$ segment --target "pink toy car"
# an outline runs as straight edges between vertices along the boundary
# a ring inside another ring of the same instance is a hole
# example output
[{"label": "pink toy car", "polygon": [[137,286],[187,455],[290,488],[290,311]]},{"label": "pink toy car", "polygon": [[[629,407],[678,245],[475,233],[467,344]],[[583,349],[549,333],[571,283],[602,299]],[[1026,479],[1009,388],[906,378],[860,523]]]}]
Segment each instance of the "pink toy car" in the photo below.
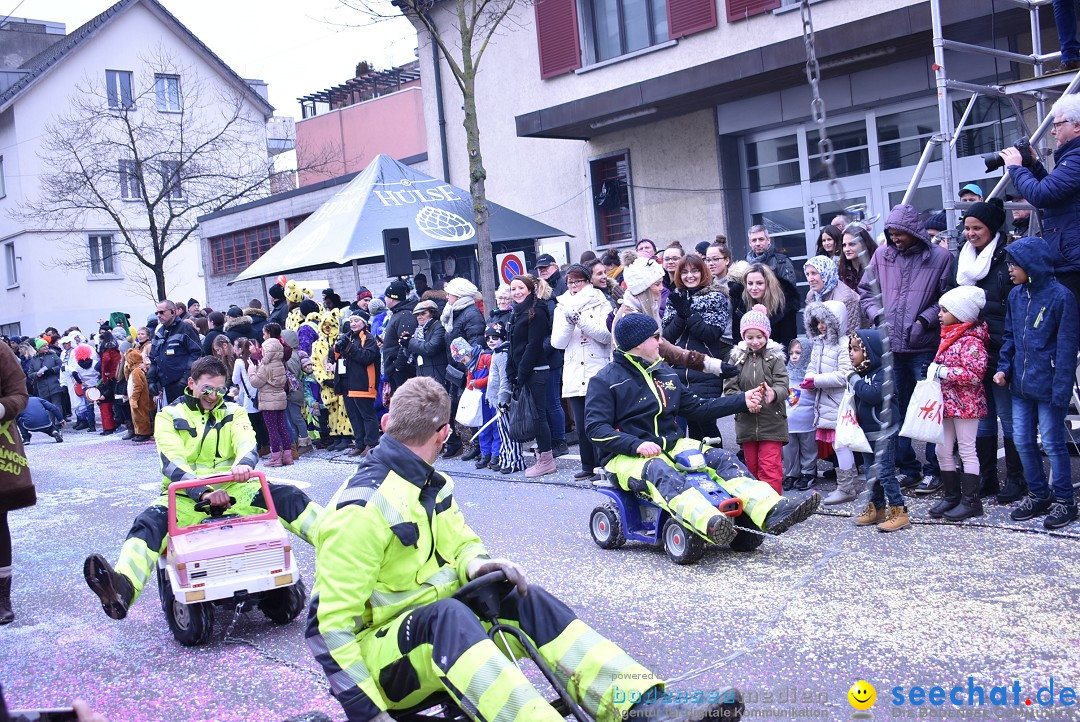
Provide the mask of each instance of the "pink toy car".
[{"label": "pink toy car", "polygon": [[214,604],[234,610],[241,603],[257,601],[258,606],[272,622],[287,625],[305,608],[306,590],[298,572],[287,533],[278,519],[265,475],[254,471],[253,476],[259,480],[268,509],[265,513],[249,516],[223,513],[225,508],[210,507],[208,502],[198,502],[195,509],[209,514],[202,522],[186,527],[177,526],[176,493],[187,488],[232,481],[228,475],[171,483],[168,489],[169,540],[166,553],[158,560],[158,581],[161,604],[170,628],[176,640],[189,647],[204,643],[212,633]]}]

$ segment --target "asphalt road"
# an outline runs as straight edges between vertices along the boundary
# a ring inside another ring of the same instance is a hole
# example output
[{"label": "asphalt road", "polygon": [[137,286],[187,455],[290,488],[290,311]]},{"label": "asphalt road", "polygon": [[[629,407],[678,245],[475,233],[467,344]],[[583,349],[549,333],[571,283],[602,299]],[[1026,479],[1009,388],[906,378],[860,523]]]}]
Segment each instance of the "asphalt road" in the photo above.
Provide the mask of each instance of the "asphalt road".
[{"label": "asphalt road", "polygon": [[[874,718],[979,710],[991,718],[1080,720],[1075,708],[1024,706],[1023,701],[1054,679],[1055,693],[1080,684],[1080,627],[1077,623],[1080,524],[1051,536],[1036,525],[1009,522],[1006,509],[993,506],[976,524],[946,525],[926,519],[927,500],[911,500],[916,527],[888,535],[850,525],[853,504],[819,515],[746,555],[712,549],[698,565],[673,566],[661,550],[634,543],[614,552],[599,549],[590,538],[586,520],[601,496],[570,481],[577,462],[562,458],[559,475],[539,484],[476,471],[470,462],[439,462],[457,481],[457,496],[466,516],[493,553],[515,558],[537,582],[567,601],[581,617],[664,678],[687,678],[672,684],[672,690],[707,690],[732,684],[742,689],[754,719],[850,719],[847,689],[862,678],[878,689]],[[107,619],[81,577],[82,560],[92,551],[114,560],[133,517],[155,497],[159,481],[156,449],[83,433],[70,433],[62,445],[37,434],[27,449],[39,497],[38,506],[9,514],[14,540],[14,623],[0,629],[0,680],[10,707],[57,706],[79,695],[113,720],[276,720],[315,709],[343,718],[304,642],[302,618],[285,627],[273,627],[257,610],[241,618],[233,634],[241,644],[222,639],[230,616],[219,612],[211,643],[196,649],[181,647],[169,634],[153,583],[122,623]],[[992,686],[1021,683],[1019,708],[892,707],[893,688],[963,685],[965,703],[969,678],[989,696]],[[344,457],[321,452],[271,474],[272,479],[295,481],[323,503],[354,468]],[[300,567],[309,580],[314,570],[312,548],[296,543]]]}]

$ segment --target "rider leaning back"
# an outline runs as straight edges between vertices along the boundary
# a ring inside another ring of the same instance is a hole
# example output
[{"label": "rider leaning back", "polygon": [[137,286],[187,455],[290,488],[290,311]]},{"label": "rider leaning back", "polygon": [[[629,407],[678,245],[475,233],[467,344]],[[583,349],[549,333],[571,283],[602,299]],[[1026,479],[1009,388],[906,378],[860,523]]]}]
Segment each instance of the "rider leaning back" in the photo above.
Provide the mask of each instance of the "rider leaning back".
[{"label": "rider leaning back", "polygon": [[446,694],[473,719],[513,722],[562,722],[563,716],[550,706],[518,668],[488,636],[478,616],[452,595],[471,579],[499,570],[514,584],[500,601],[499,621],[522,629],[576,702],[598,721],[736,719],[743,706],[738,692],[730,689],[710,695],[711,703],[676,704],[664,699],[662,681],[618,647],[580,620],[563,602],[539,586],[527,584],[523,570],[508,559],[492,559],[454,500],[452,480],[432,467],[450,433],[450,399],[442,386],[431,378],[419,377],[407,381],[393,394],[379,446],[361,461],[358,471],[335,493],[321,519],[317,544],[317,572],[309,612],[307,643],[330,681],[331,689],[351,722],[389,722],[395,711],[423,706],[435,695]]},{"label": "rider leaning back", "polygon": [[[122,547],[115,569],[99,554],[91,554],[84,563],[84,576],[92,591],[97,595],[106,614],[113,619],[123,619],[150,576],[159,557],[165,550],[168,538],[168,485],[173,482],[212,476],[231,476],[231,481],[213,485],[188,488],[176,496],[177,521],[180,527],[198,523],[205,516],[194,508],[199,501],[208,501],[210,506],[231,508],[232,513],[247,516],[265,512],[266,503],[259,482],[251,479],[252,469],[258,461],[256,438],[247,413],[241,406],[225,401],[227,371],[222,361],[212,356],[199,358],[192,366],[186,387],[178,399],[161,410],[155,418],[155,440],[161,463],[162,494],[153,504],[137,516]],[[274,505],[284,527],[311,544],[321,507],[292,485],[269,484]]]}]

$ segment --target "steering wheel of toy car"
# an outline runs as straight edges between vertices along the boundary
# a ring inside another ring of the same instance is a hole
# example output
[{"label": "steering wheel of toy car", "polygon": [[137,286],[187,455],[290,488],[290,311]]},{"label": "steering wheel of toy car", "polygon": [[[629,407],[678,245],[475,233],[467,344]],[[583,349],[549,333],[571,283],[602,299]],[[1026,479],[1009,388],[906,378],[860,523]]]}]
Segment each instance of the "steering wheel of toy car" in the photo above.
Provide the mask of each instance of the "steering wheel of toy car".
[{"label": "steering wheel of toy car", "polygon": [[516,586],[507,579],[502,570],[496,570],[478,577],[465,584],[451,596],[464,604],[480,618],[486,621],[490,621],[497,618],[501,600]]},{"label": "steering wheel of toy car", "polygon": [[[210,504],[209,500],[199,500],[194,506],[194,510],[198,512],[208,513],[212,517],[217,518],[223,516],[229,507],[219,506],[214,506]],[[229,505],[236,505],[236,499],[230,496],[229,499]]]}]

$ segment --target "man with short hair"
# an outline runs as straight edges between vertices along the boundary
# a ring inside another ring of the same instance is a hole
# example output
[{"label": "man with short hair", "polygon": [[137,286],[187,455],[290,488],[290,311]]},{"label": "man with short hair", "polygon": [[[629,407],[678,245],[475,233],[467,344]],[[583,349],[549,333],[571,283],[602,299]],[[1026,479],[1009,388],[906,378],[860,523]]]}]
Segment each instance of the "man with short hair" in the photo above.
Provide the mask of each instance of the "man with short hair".
[{"label": "man with short hair", "polygon": [[[154,504],[138,515],[123,545],[115,568],[99,554],[92,554],[85,560],[83,572],[86,582],[99,599],[106,614],[113,619],[123,619],[150,577],[168,538],[168,487],[173,482],[212,476],[231,476],[231,481],[186,489],[175,496],[178,526],[197,524],[206,516],[194,509],[197,502],[208,501],[211,508],[229,508],[234,515],[249,516],[265,512],[267,506],[259,481],[250,481],[253,468],[258,462],[255,434],[248,415],[242,406],[226,401],[228,370],[220,359],[210,356],[198,359],[193,365],[182,397],[158,412],[155,425],[155,440],[161,461],[162,493]],[[293,485],[269,484],[273,504],[284,527],[312,544],[322,507]]]},{"label": "man with short hair", "polygon": [[152,392],[155,396],[164,393],[166,403],[170,403],[183,395],[190,368],[194,361],[202,356],[202,348],[196,329],[191,325],[183,322],[178,315],[178,309],[174,302],[166,300],[158,303],[156,313],[158,324],[155,330],[150,352],[151,369],[149,375]]},{"label": "man with short hair", "polygon": [[752,264],[757,263],[768,266],[782,282],[788,283],[793,291],[797,286],[797,282],[793,264],[789,258],[776,250],[766,228],[762,225],[753,225],[748,232],[748,240],[750,249],[746,256],[746,261]]},{"label": "man with short hair", "polygon": [[1011,146],[1000,152],[1015,190],[1041,213],[1042,237],[1050,251],[1054,274],[1058,282],[1070,289],[1080,304],[1080,97],[1066,94],[1051,107],[1054,120],[1051,133],[1058,145],[1054,153],[1054,169],[1048,173],[1040,162],[1035,162],[1028,167],[1023,167],[1021,153]]},{"label": "man with short hair", "polygon": [[394,280],[387,288],[384,295],[389,316],[383,328],[382,367],[383,377],[390,382],[391,391],[395,390],[409,378],[415,374],[415,368],[409,361],[408,342],[400,343],[403,333],[408,338],[417,327],[417,320],[412,312],[418,300],[409,300],[410,289],[404,281]]},{"label": "man with short hair", "polygon": [[468,581],[499,571],[514,585],[499,601],[498,620],[522,629],[577,703],[599,722],[622,720],[666,720],[737,719],[742,709],[741,695],[733,688],[705,694],[711,702],[685,705],[659,701],[664,682],[582,621],[563,602],[539,586],[528,584],[523,569],[508,559],[491,558],[480,538],[467,524],[453,494],[453,481],[433,467],[450,432],[450,400],[444,388],[431,378],[415,378],[404,383],[394,395],[382,421],[383,437],[357,472],[336,491],[321,519],[317,546],[317,573],[308,614],[307,644],[325,672],[348,720],[356,722],[392,722],[394,711],[416,706],[436,694],[446,694],[473,719],[515,722],[562,722],[562,718],[488,635],[474,611],[451,596]]},{"label": "man with short hair", "polygon": [[843,232],[847,225],[851,222],[849,217],[845,214],[840,214],[831,219],[831,225],[837,228],[842,232]]}]

